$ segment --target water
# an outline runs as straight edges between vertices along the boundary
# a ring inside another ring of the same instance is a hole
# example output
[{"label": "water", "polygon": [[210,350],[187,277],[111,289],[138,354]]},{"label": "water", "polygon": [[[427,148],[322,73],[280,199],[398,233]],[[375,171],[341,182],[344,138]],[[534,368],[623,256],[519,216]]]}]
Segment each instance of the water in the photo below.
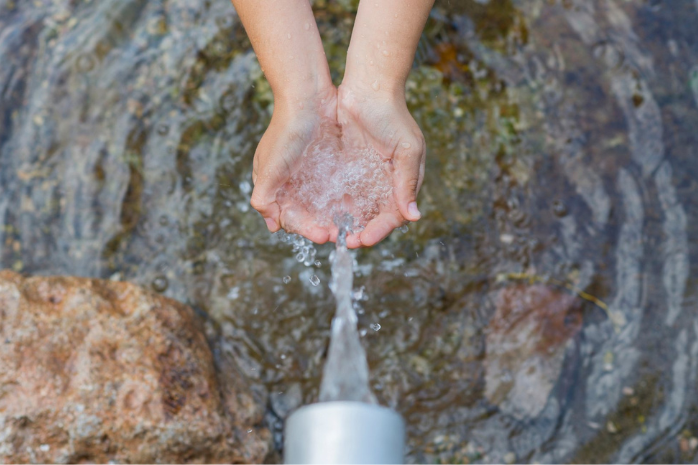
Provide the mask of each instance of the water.
[{"label": "water", "polygon": [[332,401],[354,401],[376,403],[376,399],[369,386],[369,373],[365,350],[361,344],[357,325],[358,319],[352,303],[353,289],[353,259],[346,245],[346,237],[349,227],[354,223],[354,219],[345,215],[345,220],[337,223],[339,233],[334,256],[332,262],[332,290],[337,302],[337,311],[332,321],[331,340],[320,387],[319,401],[323,402]]},{"label": "water", "polygon": [[[419,205],[424,218],[370,250],[357,250],[354,288],[365,287],[368,299],[357,323],[368,358],[371,389],[379,403],[396,409],[407,421],[409,462],[623,462],[696,462],[698,430],[698,320],[697,307],[698,245],[698,38],[695,31],[698,6],[690,0],[436,1],[408,82],[408,103],[428,142],[427,168]],[[227,0],[106,0],[86,2],[0,2],[0,266],[28,273],[78,275],[130,280],[187,303],[209,316],[209,333],[218,341],[216,350],[236,355],[241,375],[253,387],[277,446],[288,407],[317,402],[336,300],[328,288],[331,267],[298,262],[290,244],[266,232],[263,220],[250,209],[252,156],[273,109],[272,97],[240,24]],[[334,82],[340,82],[353,18],[352,1],[314,1]],[[316,247],[315,261],[327,263],[332,246]]]}]

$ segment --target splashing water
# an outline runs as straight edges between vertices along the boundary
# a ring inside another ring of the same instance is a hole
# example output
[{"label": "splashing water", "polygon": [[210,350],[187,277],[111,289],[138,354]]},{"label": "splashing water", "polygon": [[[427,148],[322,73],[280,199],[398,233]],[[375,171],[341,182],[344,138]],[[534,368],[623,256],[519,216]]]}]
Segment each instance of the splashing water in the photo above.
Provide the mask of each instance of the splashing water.
[{"label": "splashing water", "polygon": [[340,231],[337,242],[336,249],[332,262],[332,279],[331,288],[337,301],[337,311],[332,323],[331,339],[328,356],[321,384],[319,400],[323,402],[330,401],[358,401],[370,403],[378,403],[369,387],[369,375],[365,352],[360,342],[360,338],[357,329],[357,317],[352,304],[353,269],[353,259],[346,246],[346,236],[350,226],[354,220],[347,214],[339,221],[335,221]]},{"label": "splashing water", "polygon": [[[280,191],[277,199],[283,211],[292,212],[298,208],[304,209],[318,225],[325,227],[331,225],[334,218],[348,211],[353,218],[351,226],[351,230],[360,230],[372,219],[377,216],[381,208],[393,202],[393,191],[391,178],[392,166],[373,147],[357,148],[344,147],[338,128],[330,124],[325,124],[321,127],[319,137],[305,150],[298,170]],[[289,213],[286,217],[286,226],[294,231],[294,224],[288,224],[293,215]]]}]

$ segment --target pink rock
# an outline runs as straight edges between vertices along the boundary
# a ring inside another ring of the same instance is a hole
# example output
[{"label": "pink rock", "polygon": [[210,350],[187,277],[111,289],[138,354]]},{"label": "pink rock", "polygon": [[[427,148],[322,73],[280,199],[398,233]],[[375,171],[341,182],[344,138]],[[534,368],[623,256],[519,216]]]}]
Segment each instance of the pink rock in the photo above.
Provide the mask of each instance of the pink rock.
[{"label": "pink rock", "polygon": [[129,462],[133,463],[182,462],[262,462],[269,448],[269,432],[258,427],[263,411],[255,402],[248,388],[230,365],[218,374],[201,324],[190,307],[127,283],[78,278],[26,278],[8,271],[1,271],[0,279],[0,462]]}]

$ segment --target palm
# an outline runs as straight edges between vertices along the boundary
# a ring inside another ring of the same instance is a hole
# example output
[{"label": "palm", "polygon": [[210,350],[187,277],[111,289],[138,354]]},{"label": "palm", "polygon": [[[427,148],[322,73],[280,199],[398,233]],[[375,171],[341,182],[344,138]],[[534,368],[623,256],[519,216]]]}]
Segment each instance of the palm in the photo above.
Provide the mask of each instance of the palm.
[{"label": "palm", "polygon": [[414,221],[419,218],[419,213],[409,212],[408,205],[414,200],[422,181],[424,170],[425,147],[422,133],[403,102],[386,101],[371,95],[357,93],[340,85],[338,105],[338,121],[342,129],[342,139],[346,150],[359,150],[369,147],[374,148],[391,166],[391,179],[393,195],[390,201],[381,203],[378,214],[367,223],[364,230],[347,238],[349,247],[371,246],[381,241],[396,228],[409,221]]},{"label": "palm", "polygon": [[262,214],[269,228],[273,232],[283,227],[286,231],[300,234],[317,243],[325,243],[330,237],[329,228],[317,224],[300,205],[280,203],[284,187],[298,170],[302,162],[303,155],[315,140],[322,137],[323,128],[330,122],[335,125],[337,104],[336,89],[333,87],[320,95],[310,104],[296,104],[290,107],[276,108],[270,124],[256,150],[253,166],[253,181],[255,185],[251,200],[252,206]]}]

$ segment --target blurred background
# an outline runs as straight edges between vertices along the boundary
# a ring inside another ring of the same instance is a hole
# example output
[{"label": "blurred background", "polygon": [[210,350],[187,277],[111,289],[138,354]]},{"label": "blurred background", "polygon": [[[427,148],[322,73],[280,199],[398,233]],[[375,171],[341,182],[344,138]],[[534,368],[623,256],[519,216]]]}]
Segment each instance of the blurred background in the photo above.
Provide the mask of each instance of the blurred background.
[{"label": "blurred background", "polygon": [[[408,420],[409,461],[435,463],[502,462],[695,462],[698,458],[696,247],[698,210],[698,0],[437,0],[426,28],[407,87],[408,103],[428,143],[427,172],[420,198],[423,219],[371,249],[358,251],[356,281],[361,331],[369,359],[372,388],[382,404],[395,408]],[[280,453],[283,420],[294,407],[316,401],[334,307],[328,285],[330,245],[315,246],[317,263],[299,263],[286,237],[269,235],[260,216],[249,207],[253,153],[273,111],[273,98],[244,31],[229,0],[0,0],[0,267],[37,275],[63,274],[132,281],[191,305],[207,320],[218,351],[232,353],[267,410],[265,419]],[[314,0],[314,8],[335,83],[340,83],[357,0]]]}]

